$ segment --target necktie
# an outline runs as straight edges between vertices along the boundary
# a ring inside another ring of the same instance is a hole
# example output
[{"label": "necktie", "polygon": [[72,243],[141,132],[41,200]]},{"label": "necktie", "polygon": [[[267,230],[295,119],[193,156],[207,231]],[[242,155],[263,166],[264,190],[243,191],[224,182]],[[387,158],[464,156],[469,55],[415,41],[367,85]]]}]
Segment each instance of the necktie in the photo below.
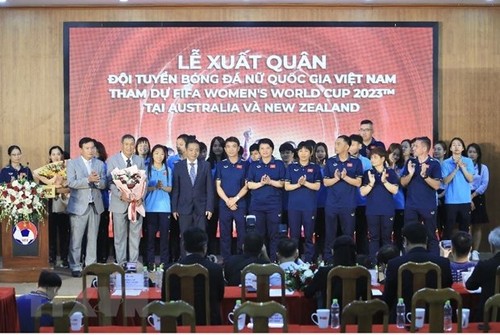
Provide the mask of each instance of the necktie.
[{"label": "necktie", "polygon": [[127,167],[131,167],[131,160],[130,159],[131,158],[127,159],[126,163],[127,161]]},{"label": "necktie", "polygon": [[196,163],[188,163],[190,164],[190,168],[189,173],[191,180],[193,187],[194,185],[196,177],[195,164]]}]

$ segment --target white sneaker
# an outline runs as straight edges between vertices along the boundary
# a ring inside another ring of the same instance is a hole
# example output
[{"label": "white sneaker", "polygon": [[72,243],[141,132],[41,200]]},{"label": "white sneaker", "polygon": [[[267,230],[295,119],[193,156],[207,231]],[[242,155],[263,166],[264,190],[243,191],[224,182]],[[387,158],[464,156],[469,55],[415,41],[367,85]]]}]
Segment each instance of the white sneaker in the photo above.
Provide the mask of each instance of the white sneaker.
[{"label": "white sneaker", "polygon": [[471,261],[479,261],[479,252],[477,250],[473,250],[471,254]]}]

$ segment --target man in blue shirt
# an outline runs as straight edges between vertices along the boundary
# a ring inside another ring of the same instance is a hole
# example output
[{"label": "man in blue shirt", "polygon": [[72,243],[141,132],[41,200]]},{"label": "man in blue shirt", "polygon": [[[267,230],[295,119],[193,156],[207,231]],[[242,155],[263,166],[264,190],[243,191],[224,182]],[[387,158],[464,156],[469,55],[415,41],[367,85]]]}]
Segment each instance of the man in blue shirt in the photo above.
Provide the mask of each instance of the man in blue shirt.
[{"label": "man in blue shirt", "polygon": [[406,205],[404,213],[405,226],[412,223],[423,222],[427,230],[428,238],[428,248],[429,252],[439,255],[439,248],[436,233],[437,190],[439,189],[441,182],[441,167],[438,161],[429,156],[429,151],[431,147],[431,140],[427,137],[418,137],[414,144],[414,157],[409,159],[403,170],[400,182],[402,186],[407,188],[407,192]]},{"label": "man in blue shirt", "polygon": [[333,242],[337,236],[337,230],[340,222],[341,234],[353,237],[355,226],[355,219],[356,199],[360,185],[362,180],[363,170],[362,164],[360,160],[349,155],[349,150],[351,143],[350,137],[346,135],[340,135],[335,142],[335,151],[337,155],[328,159],[326,163],[323,182],[327,190],[327,197],[325,207],[325,234],[324,261],[330,261],[332,257]]},{"label": "man in blue shirt", "polygon": [[381,147],[385,149],[384,143],[373,138],[373,132],[374,134],[373,126],[373,122],[370,120],[362,120],[360,123],[360,134],[363,140],[362,146],[360,154],[365,157],[369,157],[370,150],[375,147]]},{"label": "man in blue shirt", "polygon": [[262,234],[265,232],[270,242],[269,254],[272,262],[276,259],[277,246],[279,235],[279,226],[281,222],[283,190],[285,175],[285,168],[284,163],[280,160],[275,159],[272,155],[274,148],[274,143],[268,138],[259,139],[259,152],[261,156],[260,160],[251,164],[248,171],[247,178],[247,185],[251,192],[250,214],[256,215],[256,231]]},{"label": "man in blue shirt", "polygon": [[239,254],[242,250],[242,247],[245,235],[245,217],[247,204],[244,198],[248,191],[245,180],[247,167],[247,163],[240,158],[238,154],[240,143],[236,137],[230,137],[225,140],[224,149],[228,158],[217,163],[216,169],[216,189],[220,198],[219,203],[219,214],[220,236],[221,254],[224,260],[227,260],[231,255],[232,225],[235,220],[237,233],[237,250]]},{"label": "man in blue shirt", "polygon": [[[61,278],[58,274],[44,270],[39,275],[37,290],[21,296],[16,299],[19,320],[20,328],[20,332],[27,333],[31,333],[35,332],[34,325],[34,318],[36,310],[42,305],[53,300],[62,284]],[[53,326],[53,320],[50,316],[44,315],[40,321],[40,326]]]}]

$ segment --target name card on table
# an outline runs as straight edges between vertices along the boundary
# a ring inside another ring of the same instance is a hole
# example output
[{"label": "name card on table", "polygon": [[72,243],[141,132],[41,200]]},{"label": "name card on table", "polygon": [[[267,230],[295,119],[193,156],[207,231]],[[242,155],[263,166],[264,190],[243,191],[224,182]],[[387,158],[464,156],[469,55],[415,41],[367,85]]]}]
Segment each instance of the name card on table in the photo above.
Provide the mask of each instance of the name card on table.
[{"label": "name card on table", "polygon": [[[142,290],[145,288],[144,285],[144,277],[142,273],[126,273],[125,276],[125,281],[126,291],[133,290]],[[116,273],[116,284],[115,288],[118,290],[121,290],[121,274]]]}]

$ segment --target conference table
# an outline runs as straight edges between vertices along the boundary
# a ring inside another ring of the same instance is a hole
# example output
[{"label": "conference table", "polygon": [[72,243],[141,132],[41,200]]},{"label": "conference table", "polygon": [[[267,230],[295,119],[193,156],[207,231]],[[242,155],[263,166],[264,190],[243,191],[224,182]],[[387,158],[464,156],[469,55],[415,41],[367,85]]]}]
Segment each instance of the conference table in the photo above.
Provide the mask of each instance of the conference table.
[{"label": "conference table", "polygon": [[[305,297],[302,291],[295,291],[285,296],[285,303],[288,313],[288,319],[290,324],[301,325],[313,325],[310,315],[316,311],[316,301]],[[142,309],[146,304],[152,301],[161,299],[161,292],[154,288],[149,288],[133,295],[127,295],[126,304],[126,309],[127,325],[134,326],[140,326],[140,317]],[[236,300],[241,298],[241,287],[235,286],[226,286],[223,300],[221,304],[221,315],[223,325],[230,325],[227,315],[233,310]],[[470,292],[466,290],[462,283],[454,283],[452,287],[455,290],[461,295],[463,302],[463,307],[467,307],[471,309],[471,320],[474,320],[474,312],[479,300],[479,294]],[[98,305],[97,288],[88,288],[87,294],[90,307],[93,309]],[[373,298],[380,298],[383,291],[383,285],[377,285],[372,287],[372,292]],[[98,325],[98,320],[91,309],[89,321],[89,325]],[[117,312],[114,324],[121,324],[121,312],[114,308]],[[118,307],[120,296],[113,294],[112,299]],[[248,299],[251,300],[255,297],[255,293],[248,293]],[[81,292],[76,300],[82,301],[83,297]],[[276,301],[281,302],[281,296],[273,297]]]},{"label": "conference table", "polygon": [[[89,326],[89,333],[141,333],[141,327],[139,326]],[[331,328],[321,329],[317,326],[309,325],[302,325],[288,324],[288,333],[340,333],[340,328],[334,329]],[[233,333],[233,325],[223,325],[221,326],[196,326],[195,333]],[[463,329],[463,333],[474,333],[483,332],[478,328],[480,323],[470,323],[468,327]],[[409,330],[405,328],[397,328],[396,325],[389,325],[388,333],[409,333]],[[500,333],[500,322],[490,323],[490,333]],[[357,325],[347,325],[346,330],[349,333],[357,333]],[[186,333],[190,332],[189,326],[178,326],[177,332],[182,333]],[[40,330],[41,333],[53,333],[53,327],[42,327]],[[423,328],[419,329],[417,333],[429,333],[429,324],[425,324]],[[382,332],[382,325],[373,325],[372,332],[377,333]],[[149,325],[146,329],[148,333],[160,333]],[[270,333],[282,332],[282,328],[270,328]],[[251,333],[253,330],[246,327],[240,332],[245,333]],[[448,333],[457,333],[456,324],[453,324],[453,329]]]},{"label": "conference table", "polygon": [[17,307],[15,295],[15,288],[11,287],[0,287],[0,332],[18,332],[20,331],[19,327]]}]

